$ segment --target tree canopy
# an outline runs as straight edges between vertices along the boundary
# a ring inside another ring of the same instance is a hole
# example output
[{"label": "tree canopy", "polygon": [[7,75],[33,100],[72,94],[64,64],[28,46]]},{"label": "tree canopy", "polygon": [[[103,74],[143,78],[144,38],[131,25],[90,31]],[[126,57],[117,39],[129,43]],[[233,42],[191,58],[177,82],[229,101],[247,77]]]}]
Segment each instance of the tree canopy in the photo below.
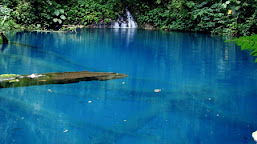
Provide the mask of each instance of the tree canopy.
[{"label": "tree canopy", "polygon": [[11,28],[46,29],[60,29],[64,25],[88,25],[102,23],[109,23],[113,20],[117,20],[118,14],[123,14],[126,8],[130,10],[140,27],[144,27],[146,24],[151,25],[156,28],[179,31],[185,31],[204,32],[218,34],[243,35],[251,35],[257,33],[257,0],[177,0],[68,0],[16,0],[2,0],[0,3],[0,15],[1,21],[5,21]]}]

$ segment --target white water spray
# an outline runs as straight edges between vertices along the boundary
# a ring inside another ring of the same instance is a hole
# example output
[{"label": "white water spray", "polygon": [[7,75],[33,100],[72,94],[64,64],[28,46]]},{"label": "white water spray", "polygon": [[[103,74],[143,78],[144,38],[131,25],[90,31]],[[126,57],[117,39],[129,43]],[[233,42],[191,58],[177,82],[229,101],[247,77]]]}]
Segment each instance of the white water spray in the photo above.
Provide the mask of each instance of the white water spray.
[{"label": "white water spray", "polygon": [[134,19],[130,12],[126,9],[126,13],[128,24],[128,28],[137,28],[137,24]]},{"label": "white water spray", "polygon": [[124,21],[124,18],[119,15],[118,14],[118,18],[117,21],[113,22],[113,25],[112,23],[111,28],[137,28],[138,26],[138,25],[129,11],[129,10],[126,9],[126,16]]}]

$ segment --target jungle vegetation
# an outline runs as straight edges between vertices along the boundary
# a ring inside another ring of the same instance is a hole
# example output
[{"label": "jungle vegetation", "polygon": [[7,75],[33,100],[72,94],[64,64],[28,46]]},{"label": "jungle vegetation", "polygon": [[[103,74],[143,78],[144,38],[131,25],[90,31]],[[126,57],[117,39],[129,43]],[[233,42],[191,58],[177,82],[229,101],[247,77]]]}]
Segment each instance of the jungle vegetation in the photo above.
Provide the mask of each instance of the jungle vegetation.
[{"label": "jungle vegetation", "polygon": [[[27,29],[31,30],[35,29],[39,29],[43,30],[50,29],[58,30],[62,29],[64,25],[79,25],[88,26],[101,23],[107,24],[117,19],[119,14],[124,14],[126,8],[130,11],[141,28],[144,28],[147,24],[158,29],[177,31],[202,32],[214,34],[238,36],[249,36],[235,41],[240,44],[242,44],[238,41],[250,42],[244,39],[249,39],[249,37],[257,33],[257,0],[0,0],[0,32],[12,29]],[[244,49],[257,49],[256,43],[252,48],[242,47]]]},{"label": "jungle vegetation", "polygon": [[179,31],[184,31],[203,32],[216,34],[245,35],[251,35],[257,32],[257,0],[1,0],[0,5],[0,13],[1,23],[4,19],[7,22],[1,27],[5,26],[5,30],[10,28],[19,29],[60,29],[64,25],[88,25],[100,23],[109,23],[113,20],[117,20],[118,14],[124,14],[125,8],[129,9],[135,18],[141,28],[142,27],[147,24],[154,26],[155,28]]}]

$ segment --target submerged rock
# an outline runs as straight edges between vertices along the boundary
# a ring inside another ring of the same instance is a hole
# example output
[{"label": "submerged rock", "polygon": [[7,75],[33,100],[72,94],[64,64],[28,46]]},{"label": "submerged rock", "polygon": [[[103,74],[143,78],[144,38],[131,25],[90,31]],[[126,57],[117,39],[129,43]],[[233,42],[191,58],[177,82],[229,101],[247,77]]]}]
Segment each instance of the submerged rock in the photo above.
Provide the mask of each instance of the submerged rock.
[{"label": "submerged rock", "polygon": [[[76,83],[82,81],[88,81],[97,80],[101,81],[106,80],[117,79],[125,77],[128,75],[110,72],[93,72],[85,71],[81,71],[79,72],[65,72],[47,73],[41,74],[21,75],[9,75],[8,79],[0,79],[0,88],[1,88],[22,87],[36,85],[56,84]],[[7,75],[2,75],[5,76]],[[1,78],[1,74],[0,77]]]}]

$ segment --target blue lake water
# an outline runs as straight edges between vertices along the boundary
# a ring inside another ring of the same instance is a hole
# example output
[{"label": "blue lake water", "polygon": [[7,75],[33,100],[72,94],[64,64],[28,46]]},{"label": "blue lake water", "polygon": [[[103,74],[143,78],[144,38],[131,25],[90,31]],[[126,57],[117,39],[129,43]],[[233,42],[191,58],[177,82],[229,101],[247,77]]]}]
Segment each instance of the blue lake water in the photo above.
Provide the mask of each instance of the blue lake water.
[{"label": "blue lake water", "polygon": [[[82,29],[74,33],[40,33],[34,32],[6,33],[10,40],[25,45],[9,45],[1,47],[0,58],[0,74],[10,73],[19,74],[45,73],[50,72],[87,71],[115,72],[129,74],[127,78],[105,81],[90,81],[71,84],[34,86],[26,87],[0,89],[0,144],[133,144],[240,144],[254,144],[251,134],[257,129],[257,65],[247,51],[242,51],[233,43],[223,43],[228,38],[219,36],[212,36],[204,34],[152,31],[129,29]],[[154,92],[157,88],[160,92]]]}]

